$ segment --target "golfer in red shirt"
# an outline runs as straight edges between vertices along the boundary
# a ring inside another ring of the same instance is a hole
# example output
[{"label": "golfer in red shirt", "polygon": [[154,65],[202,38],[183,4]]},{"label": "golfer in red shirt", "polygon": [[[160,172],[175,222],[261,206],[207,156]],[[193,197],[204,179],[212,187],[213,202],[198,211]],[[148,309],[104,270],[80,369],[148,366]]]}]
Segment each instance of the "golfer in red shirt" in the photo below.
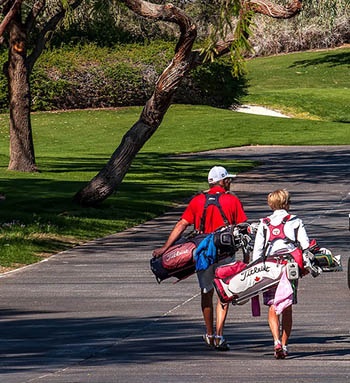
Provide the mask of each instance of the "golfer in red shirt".
[{"label": "golfer in red shirt", "polygon": [[[208,267],[208,269],[197,272],[198,279],[201,290],[201,306],[206,329],[206,333],[203,338],[207,345],[221,351],[225,351],[229,350],[229,346],[223,335],[223,330],[228,310],[228,304],[222,304],[218,298],[216,309],[216,331],[214,334],[214,321],[213,298],[214,289],[213,282],[216,268],[220,265],[232,262],[235,256],[230,256]],[[195,230],[211,233],[220,227],[225,225],[225,221],[217,206],[213,205],[208,206],[206,212],[204,226],[201,231],[201,219],[203,215],[206,198],[205,194],[202,193],[197,195],[192,199],[182,215],[181,219],[177,222],[163,247],[154,250],[153,256],[160,256],[179,239],[188,226],[193,225]],[[232,179],[236,176],[233,174],[229,174],[225,168],[221,166],[214,166],[209,172],[208,177],[209,189],[208,194],[220,194],[218,201],[229,224],[238,224],[246,221],[247,218],[240,201],[236,196],[229,192]]]}]

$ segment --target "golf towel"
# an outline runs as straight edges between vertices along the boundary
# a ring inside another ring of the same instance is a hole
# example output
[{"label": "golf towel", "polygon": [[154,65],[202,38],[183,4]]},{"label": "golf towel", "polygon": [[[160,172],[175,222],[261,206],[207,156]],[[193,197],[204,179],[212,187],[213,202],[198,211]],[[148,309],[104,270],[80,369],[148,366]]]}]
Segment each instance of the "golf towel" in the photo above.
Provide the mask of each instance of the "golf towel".
[{"label": "golf towel", "polygon": [[202,240],[195,251],[194,257],[196,266],[196,271],[206,270],[209,266],[216,262],[217,256],[216,258],[217,251],[216,247],[214,243],[214,234],[210,234]]}]

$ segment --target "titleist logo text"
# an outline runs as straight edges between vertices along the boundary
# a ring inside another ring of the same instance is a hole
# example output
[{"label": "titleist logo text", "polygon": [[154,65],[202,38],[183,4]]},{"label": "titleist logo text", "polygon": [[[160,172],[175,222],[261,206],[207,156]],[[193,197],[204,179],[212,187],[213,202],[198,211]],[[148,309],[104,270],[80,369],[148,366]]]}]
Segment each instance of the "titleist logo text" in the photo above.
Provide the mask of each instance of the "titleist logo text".
[{"label": "titleist logo text", "polygon": [[269,272],[270,268],[270,267],[265,264],[264,264],[260,266],[255,266],[255,267],[249,270],[246,270],[241,273],[242,277],[241,281],[243,281],[249,277],[262,271],[264,271]]},{"label": "titleist logo text", "polygon": [[166,254],[166,259],[168,260],[184,255],[186,255],[190,252],[187,250],[178,250],[172,254],[171,253],[167,255]]}]

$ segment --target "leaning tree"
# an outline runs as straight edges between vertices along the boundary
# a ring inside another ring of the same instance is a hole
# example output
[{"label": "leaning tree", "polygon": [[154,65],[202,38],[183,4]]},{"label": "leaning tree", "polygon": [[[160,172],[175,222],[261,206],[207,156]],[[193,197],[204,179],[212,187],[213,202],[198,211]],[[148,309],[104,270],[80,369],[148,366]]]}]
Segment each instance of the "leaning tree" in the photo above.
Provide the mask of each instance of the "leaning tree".
[{"label": "leaning tree", "polygon": [[[118,187],[122,182],[133,160],[139,151],[160,125],[166,112],[171,104],[173,96],[183,79],[192,69],[201,64],[209,57],[213,59],[231,53],[236,63],[242,56],[242,48],[246,47],[249,35],[249,25],[255,12],[269,17],[285,19],[293,17],[301,11],[302,1],[292,0],[285,7],[267,0],[217,0],[218,6],[220,5],[219,18],[212,30],[210,42],[206,50],[192,50],[197,35],[196,26],[190,17],[182,10],[171,4],[156,4],[142,0],[120,0],[130,9],[138,15],[153,21],[163,21],[177,24],[180,34],[173,58],[170,63],[157,80],[153,94],[146,103],[138,120],[123,137],[119,145],[107,163],[97,175],[83,188],[72,199],[81,206],[96,206],[109,197]],[[232,16],[236,16],[235,21],[230,20]]]}]

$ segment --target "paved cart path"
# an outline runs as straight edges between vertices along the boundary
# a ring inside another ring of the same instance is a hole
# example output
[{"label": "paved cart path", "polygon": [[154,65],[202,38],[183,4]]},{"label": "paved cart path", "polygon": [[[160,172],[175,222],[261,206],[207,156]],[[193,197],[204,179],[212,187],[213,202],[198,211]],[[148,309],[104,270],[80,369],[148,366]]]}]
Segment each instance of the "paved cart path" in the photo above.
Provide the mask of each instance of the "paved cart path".
[{"label": "paved cart path", "polygon": [[0,383],[43,382],[47,383],[182,382],[200,383],[215,382],[346,382],[350,381],[350,291],[347,285],[347,262],[349,255],[350,146],[330,147],[244,147],[200,154],[213,159],[213,165],[219,163],[221,159],[255,159],[262,165],[249,172],[238,175],[233,188],[243,202],[250,220],[253,221],[269,213],[266,204],[266,193],[280,187],[286,187],[292,192],[292,210],[303,218],[310,237],[317,237],[321,245],[331,248],[335,254],[343,254],[344,272],[326,273],[317,278],[305,277],[300,281],[299,302],[295,307],[294,325],[290,343],[291,357],[281,362],[272,358],[272,345],[264,307],[260,318],[252,317],[249,304],[230,308],[225,333],[233,349],[225,354],[205,349],[200,336],[204,332],[200,309],[200,299],[195,275],[175,285],[169,280],[158,285],[149,269],[149,260],[153,249],[163,243],[182,210],[182,206],[156,219],[122,233],[103,238],[54,256],[46,261],[2,276],[0,280]]}]

